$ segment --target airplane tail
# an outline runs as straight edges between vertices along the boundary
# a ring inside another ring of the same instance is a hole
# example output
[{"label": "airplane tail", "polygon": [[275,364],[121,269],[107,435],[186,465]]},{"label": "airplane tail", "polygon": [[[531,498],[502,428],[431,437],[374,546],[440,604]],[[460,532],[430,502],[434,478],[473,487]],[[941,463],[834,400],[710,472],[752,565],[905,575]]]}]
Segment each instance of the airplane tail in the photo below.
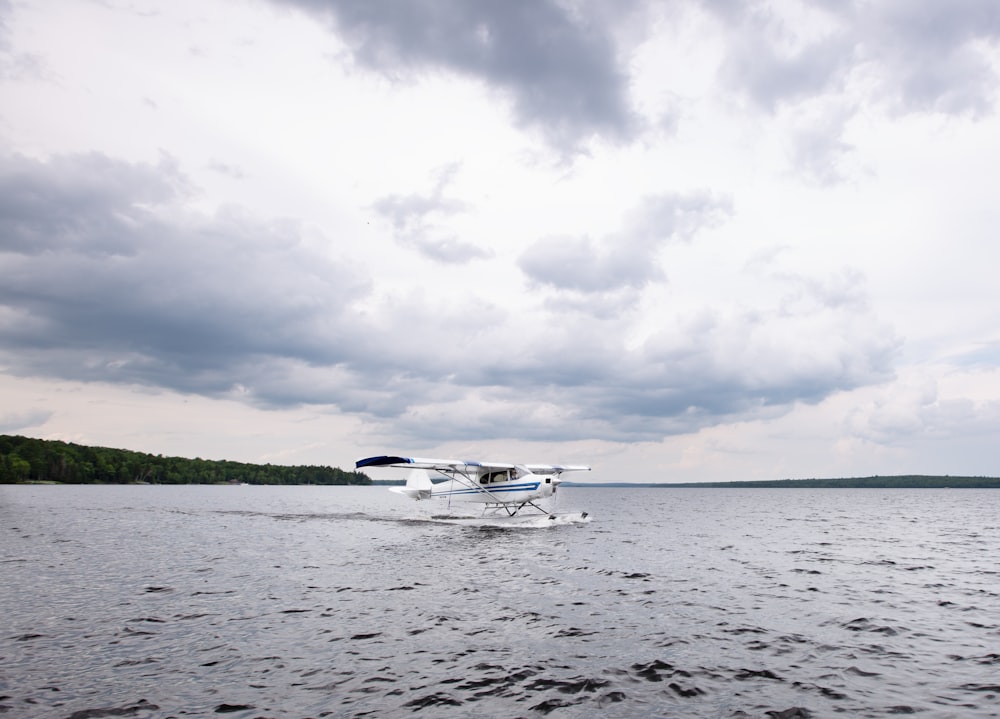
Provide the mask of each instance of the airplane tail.
[{"label": "airplane tail", "polygon": [[389,487],[390,491],[405,495],[416,500],[427,499],[431,497],[433,484],[427,471],[423,469],[411,469],[404,487]]}]

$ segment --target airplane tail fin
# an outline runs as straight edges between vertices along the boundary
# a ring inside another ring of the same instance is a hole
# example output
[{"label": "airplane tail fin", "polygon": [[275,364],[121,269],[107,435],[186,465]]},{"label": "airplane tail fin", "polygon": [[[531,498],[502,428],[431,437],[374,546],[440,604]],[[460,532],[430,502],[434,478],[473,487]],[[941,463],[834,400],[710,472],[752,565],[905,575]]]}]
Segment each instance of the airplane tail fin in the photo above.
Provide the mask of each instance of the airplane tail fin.
[{"label": "airplane tail fin", "polygon": [[389,487],[390,491],[405,495],[415,500],[426,499],[430,498],[433,487],[433,484],[427,471],[423,469],[411,469],[404,487]]}]

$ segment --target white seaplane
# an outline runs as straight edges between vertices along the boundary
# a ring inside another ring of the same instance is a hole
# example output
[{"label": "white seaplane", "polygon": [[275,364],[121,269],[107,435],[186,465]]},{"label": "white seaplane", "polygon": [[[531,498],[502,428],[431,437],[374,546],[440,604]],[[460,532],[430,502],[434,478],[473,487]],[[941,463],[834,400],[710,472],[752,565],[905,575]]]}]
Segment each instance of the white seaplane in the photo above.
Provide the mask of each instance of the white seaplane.
[{"label": "white seaplane", "polygon": [[[392,456],[378,456],[356,460],[356,470],[371,467],[388,467],[410,469],[405,486],[389,487],[391,491],[419,500],[432,498],[484,504],[484,515],[491,512],[513,517],[523,510],[539,512],[554,520],[558,516],[544,508],[536,502],[554,496],[563,472],[590,471],[591,467],[579,465],[515,464],[511,463],[415,458]],[[443,481],[434,482],[427,471],[435,471],[443,476]],[[587,512],[576,515],[581,519],[586,519]]]}]

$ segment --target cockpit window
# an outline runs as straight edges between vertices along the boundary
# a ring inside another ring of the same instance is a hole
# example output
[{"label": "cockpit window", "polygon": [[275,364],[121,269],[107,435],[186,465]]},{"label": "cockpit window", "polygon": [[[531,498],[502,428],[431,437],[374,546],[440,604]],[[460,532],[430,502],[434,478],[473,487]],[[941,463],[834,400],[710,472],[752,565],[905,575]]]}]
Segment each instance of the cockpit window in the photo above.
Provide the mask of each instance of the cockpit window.
[{"label": "cockpit window", "polygon": [[[498,471],[484,473],[479,480],[480,484],[487,484],[507,481],[509,477],[508,470],[502,470]],[[510,479],[516,478],[516,472],[510,471]]]}]

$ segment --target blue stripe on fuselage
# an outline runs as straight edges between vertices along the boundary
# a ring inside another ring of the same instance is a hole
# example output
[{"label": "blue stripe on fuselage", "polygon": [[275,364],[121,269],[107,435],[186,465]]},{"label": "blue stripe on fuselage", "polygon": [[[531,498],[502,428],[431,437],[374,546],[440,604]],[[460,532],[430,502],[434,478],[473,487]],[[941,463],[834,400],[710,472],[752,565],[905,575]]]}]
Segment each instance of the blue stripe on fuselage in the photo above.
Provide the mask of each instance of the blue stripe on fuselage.
[{"label": "blue stripe on fuselage", "polygon": [[494,495],[507,492],[520,492],[535,491],[540,487],[540,482],[528,482],[515,485],[509,485],[493,487],[489,485],[479,485],[475,488],[471,487],[462,487],[458,489],[446,490],[439,492],[434,492],[434,496],[442,496],[472,494],[479,494]]}]

